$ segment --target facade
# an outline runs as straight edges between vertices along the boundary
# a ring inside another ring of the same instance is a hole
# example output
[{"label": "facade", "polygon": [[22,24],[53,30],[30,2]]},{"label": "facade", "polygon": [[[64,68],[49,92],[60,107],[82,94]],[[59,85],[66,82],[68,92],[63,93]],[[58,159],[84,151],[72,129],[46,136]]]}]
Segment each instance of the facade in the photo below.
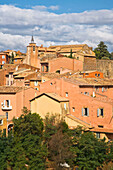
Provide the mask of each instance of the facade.
[{"label": "facade", "polygon": [[74,71],[83,71],[83,62],[79,60],[69,58],[65,57],[61,57],[59,58],[55,58],[51,60],[47,61],[41,61],[41,72],[44,73],[48,72],[50,73],[60,71],[62,67],[63,68],[68,69]]},{"label": "facade", "polygon": [[104,78],[104,74],[102,72],[94,70],[90,71],[79,72],[81,73],[79,74],[83,76],[83,78]]},{"label": "facade", "polygon": [[113,122],[112,118],[113,110],[112,112],[113,106],[113,95],[112,93],[113,89],[113,85],[110,84],[110,82],[105,85],[106,84],[102,84],[100,85],[92,82],[88,83],[84,82],[84,80],[78,79],[75,80],[71,78],[72,79],[64,78],[60,79],[56,79],[50,80],[40,85],[40,92],[51,93],[55,93],[59,95],[68,99],[69,100],[70,114],[74,116],[76,118],[89,124],[97,129],[100,129],[100,132],[105,129],[110,130],[108,129],[113,129]]},{"label": "facade", "polygon": [[47,114],[48,112],[51,116],[53,113],[53,115],[57,114],[55,115],[60,115],[62,119],[63,116],[64,118],[66,114],[69,114],[69,100],[58,95],[54,93],[43,93],[39,95],[31,100],[30,99],[31,105],[31,112],[34,113],[36,112],[37,113],[43,118],[45,118],[45,117]]},{"label": "facade", "polygon": [[0,67],[2,68],[4,64],[5,64],[9,63],[9,59],[8,55],[4,52],[0,52]]},{"label": "facade", "polygon": [[22,110],[24,106],[28,108],[30,111],[30,104],[29,100],[35,97],[37,93],[36,94],[36,90],[32,88],[22,87],[5,86],[1,86],[3,87],[0,87],[0,105],[1,103],[0,111],[0,115],[6,116],[7,120],[7,123],[8,127],[7,125],[8,129],[12,124],[12,120],[14,117],[17,118],[22,114]]}]

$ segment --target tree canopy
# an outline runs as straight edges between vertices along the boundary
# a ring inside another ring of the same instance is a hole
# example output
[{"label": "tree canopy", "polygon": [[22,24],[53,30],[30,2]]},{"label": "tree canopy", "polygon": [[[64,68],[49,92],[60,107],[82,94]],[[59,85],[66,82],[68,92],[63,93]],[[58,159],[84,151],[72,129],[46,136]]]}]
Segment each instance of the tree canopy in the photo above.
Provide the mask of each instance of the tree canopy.
[{"label": "tree canopy", "polygon": [[97,59],[110,59],[111,57],[111,55],[107,49],[107,45],[104,45],[106,44],[102,41],[99,41],[101,42],[97,45],[98,47],[94,49],[95,54]]}]

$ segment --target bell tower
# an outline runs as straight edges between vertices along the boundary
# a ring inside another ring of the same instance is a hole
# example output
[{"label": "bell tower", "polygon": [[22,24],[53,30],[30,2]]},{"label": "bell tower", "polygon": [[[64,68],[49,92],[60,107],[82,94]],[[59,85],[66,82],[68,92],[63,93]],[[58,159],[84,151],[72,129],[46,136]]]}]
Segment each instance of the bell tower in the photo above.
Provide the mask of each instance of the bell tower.
[{"label": "bell tower", "polygon": [[32,66],[37,67],[38,65],[38,45],[37,47],[35,41],[34,43],[34,38],[32,35],[31,39],[31,43],[29,43],[29,45],[27,47],[27,53],[26,64],[28,64]]}]

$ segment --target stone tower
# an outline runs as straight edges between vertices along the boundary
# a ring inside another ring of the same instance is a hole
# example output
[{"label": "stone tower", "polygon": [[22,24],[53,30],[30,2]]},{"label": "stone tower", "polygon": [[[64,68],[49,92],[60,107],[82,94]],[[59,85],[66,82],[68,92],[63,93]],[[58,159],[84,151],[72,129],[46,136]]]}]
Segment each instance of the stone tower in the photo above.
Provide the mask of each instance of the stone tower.
[{"label": "stone tower", "polygon": [[31,40],[31,44],[30,42],[29,45],[27,47],[27,53],[26,60],[26,64],[28,64],[32,66],[37,67],[38,65],[38,45],[37,47],[35,42],[34,44],[34,37],[32,36]]}]

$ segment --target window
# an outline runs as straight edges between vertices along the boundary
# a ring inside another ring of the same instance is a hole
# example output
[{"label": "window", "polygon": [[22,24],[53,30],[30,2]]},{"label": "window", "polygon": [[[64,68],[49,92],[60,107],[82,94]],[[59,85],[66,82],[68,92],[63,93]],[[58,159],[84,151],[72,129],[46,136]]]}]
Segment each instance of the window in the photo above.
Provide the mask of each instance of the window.
[{"label": "window", "polygon": [[102,87],[102,92],[104,92],[104,87]]},{"label": "window", "polygon": [[8,121],[8,112],[6,112],[6,117]]},{"label": "window", "polygon": [[96,89],[94,90],[99,91],[99,88],[97,87],[94,88]]},{"label": "window", "polygon": [[97,117],[102,116],[103,118],[104,114],[104,109],[102,108],[98,108],[97,111]]},{"label": "window", "polygon": [[79,60],[79,57],[77,57],[77,60]]},{"label": "window", "polygon": [[13,81],[11,81],[11,86],[13,83]]},{"label": "window", "polygon": [[48,72],[48,68],[50,67],[46,66],[46,72]]},{"label": "window", "polygon": [[33,51],[35,51],[35,46],[33,46]]},{"label": "window", "polygon": [[89,108],[85,107],[86,108],[82,108],[82,116],[89,116]]},{"label": "window", "polygon": [[6,106],[9,107],[10,105],[10,100],[6,100]]},{"label": "window", "polygon": [[15,62],[17,62],[17,59],[15,59]]},{"label": "window", "polygon": [[94,75],[97,77],[97,74]]},{"label": "window", "polygon": [[66,103],[64,103],[64,108],[66,111]]},{"label": "window", "polygon": [[50,84],[51,85],[53,85],[52,81]]},{"label": "window", "polygon": [[98,125],[99,128],[103,128],[105,126],[101,125]]},{"label": "window", "polygon": [[66,92],[66,97],[68,97],[68,92]]},{"label": "window", "polygon": [[75,112],[75,107],[71,108],[73,109],[73,112]]},{"label": "window", "polygon": [[38,81],[34,81],[34,86],[38,86]]},{"label": "window", "polygon": [[3,125],[3,119],[0,120],[0,125]]},{"label": "window", "polygon": [[2,55],[2,59],[5,59],[5,57],[6,56]]},{"label": "window", "polygon": [[45,82],[45,80],[42,80],[42,82]]},{"label": "window", "polygon": [[5,64],[5,61],[2,61],[2,64]]},{"label": "window", "polygon": [[97,131],[96,136],[99,140],[100,136],[100,133],[98,132]]},{"label": "window", "polygon": [[100,74],[98,74],[98,77],[100,77]]}]

